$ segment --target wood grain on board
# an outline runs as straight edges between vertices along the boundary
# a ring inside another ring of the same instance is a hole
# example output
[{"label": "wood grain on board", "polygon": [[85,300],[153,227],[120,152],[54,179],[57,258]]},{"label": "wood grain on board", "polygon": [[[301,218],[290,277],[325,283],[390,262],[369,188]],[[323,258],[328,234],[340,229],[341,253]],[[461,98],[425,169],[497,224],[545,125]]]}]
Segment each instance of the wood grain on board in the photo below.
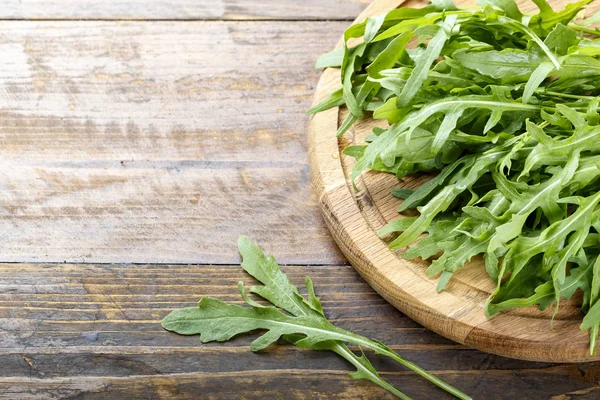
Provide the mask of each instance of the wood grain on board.
[{"label": "wood grain on board", "polygon": [[322,220],[315,199],[310,191],[306,138],[307,115],[318,74],[313,67],[316,57],[334,44],[347,22],[330,22],[326,24],[263,22],[54,22],[4,21],[0,38],[0,188],[0,262],[105,262],[236,263],[239,258],[233,245],[242,233],[263,244],[277,244],[279,260],[284,263],[344,263]]},{"label": "wood grain on board", "polygon": [[[486,273],[482,258],[477,258],[456,273],[445,290],[437,294],[437,279],[425,275],[428,262],[407,260],[388,248],[389,240],[382,240],[376,233],[390,221],[399,217],[396,211],[401,201],[389,194],[394,187],[416,188],[423,182],[422,177],[412,176],[399,180],[388,174],[368,172],[356,179],[356,192],[350,179],[354,160],[343,154],[343,149],[350,144],[365,143],[364,138],[372,132],[374,121],[364,120],[357,124],[339,140],[335,133],[347,114],[345,109],[335,108],[314,116],[311,122],[310,144],[311,170],[325,220],[341,249],[357,270],[381,295],[406,314],[430,329],[450,339],[488,352],[522,359],[559,362],[580,362],[600,359],[600,355],[590,356],[589,351],[589,333],[579,329],[582,317],[575,300],[563,303],[559,312],[554,317],[552,308],[542,313],[534,307],[505,311],[488,320],[482,311],[486,300],[495,287]],[[335,88],[340,86],[339,69],[328,69],[323,73],[316,92],[316,101],[323,99]],[[389,11],[403,4],[403,0],[376,0],[357,20]],[[410,5],[423,6],[427,1],[411,1]],[[458,1],[457,5],[472,5],[473,1]],[[590,13],[598,9],[596,5],[589,8]]]},{"label": "wood grain on board", "polygon": [[[197,336],[181,336],[163,331],[158,322],[173,309],[191,306],[204,295],[242,304],[236,284],[239,280],[254,283],[238,266],[182,265],[0,264],[0,398],[114,398],[117,394],[127,398],[236,398],[242,394],[250,399],[264,398],[307,399],[311,398],[374,399],[393,398],[376,385],[347,378],[350,366],[333,354],[299,349],[286,345],[274,346],[260,353],[252,353],[248,346],[256,335],[242,335],[231,342],[200,344]],[[385,302],[348,266],[288,266],[282,268],[303,293],[304,276],[311,276],[329,318],[340,326],[383,341],[406,357],[477,398],[487,398],[488,393],[502,393],[505,398],[523,398],[522,393],[532,393],[532,398],[571,398],[559,396],[580,392],[572,398],[594,398],[598,393],[597,382],[598,364],[563,365],[518,361],[488,354],[456,344],[423,328]],[[416,398],[450,398],[437,388],[384,358],[371,355],[375,366],[390,382]]]},{"label": "wood grain on board", "polygon": [[113,0],[59,0],[4,0],[0,8],[0,19],[108,19],[165,20],[214,19],[245,20],[249,19],[294,20],[302,19],[317,20],[353,20],[366,6],[371,0],[302,0],[298,1],[286,0]]}]

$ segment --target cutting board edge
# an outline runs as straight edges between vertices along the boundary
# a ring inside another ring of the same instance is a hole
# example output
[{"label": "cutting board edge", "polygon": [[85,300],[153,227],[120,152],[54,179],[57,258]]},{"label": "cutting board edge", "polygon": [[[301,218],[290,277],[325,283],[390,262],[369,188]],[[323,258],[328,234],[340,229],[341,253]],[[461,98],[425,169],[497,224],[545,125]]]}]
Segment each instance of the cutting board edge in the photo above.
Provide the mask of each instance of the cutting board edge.
[{"label": "cutting board edge", "polygon": [[[399,260],[375,234],[361,215],[359,207],[351,191],[342,166],[338,139],[333,135],[338,125],[339,107],[311,116],[309,127],[309,160],[313,186],[318,198],[323,217],[335,241],[357,271],[386,301],[427,328],[453,341],[490,353],[518,359],[547,362],[586,362],[600,360],[600,355],[589,356],[589,343],[578,334],[578,340],[565,340],[565,335],[557,331],[553,331],[554,342],[527,335],[527,329],[516,329],[511,332],[521,332],[513,336],[497,331],[504,321],[509,321],[511,325],[544,324],[547,320],[500,314],[489,320],[484,317],[482,309],[479,316],[465,318],[464,314],[475,309],[467,304],[464,310],[455,310],[449,315],[429,306],[409,293],[399,280],[390,279],[389,269],[396,269],[395,273],[409,273],[410,269],[403,270],[402,264],[410,261]],[[315,95],[314,105],[318,103],[334,88],[339,86],[339,72],[334,69],[326,69],[320,78]],[[399,7],[405,1],[375,0],[355,21],[362,21],[368,17]],[[580,321],[561,321],[561,330],[578,329]],[[386,266],[391,267],[383,269],[368,256],[374,254],[386,260]],[[358,243],[355,237],[359,237],[361,241],[372,239],[370,244]],[[441,298],[452,295],[444,292],[436,295]],[[555,330],[548,326],[549,331]]]}]

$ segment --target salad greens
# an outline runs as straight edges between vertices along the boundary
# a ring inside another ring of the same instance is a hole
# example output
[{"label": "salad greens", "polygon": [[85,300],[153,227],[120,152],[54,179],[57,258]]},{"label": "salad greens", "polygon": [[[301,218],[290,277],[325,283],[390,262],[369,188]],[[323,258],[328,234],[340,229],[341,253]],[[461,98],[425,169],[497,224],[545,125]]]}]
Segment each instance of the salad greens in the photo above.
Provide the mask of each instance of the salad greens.
[{"label": "salad greens", "polygon": [[266,331],[251,343],[252,351],[259,351],[274,343],[280,338],[299,347],[332,351],[350,362],[357,369],[349,376],[356,379],[366,379],[379,385],[402,399],[411,399],[381,378],[364,353],[357,355],[344,343],[350,343],[389,357],[404,366],[460,399],[470,399],[470,397],[414,364],[406,360],[394,351],[380,342],[353,333],[333,325],[325,316],[320,300],[316,297],[311,279],[306,277],[307,298],[303,297],[282,271],[272,256],[266,257],[261,250],[243,235],[238,242],[238,247],[243,258],[242,269],[264,285],[250,287],[249,292],[259,296],[272,305],[266,306],[258,303],[249,297],[242,282],[237,283],[241,296],[250,307],[228,304],[213,298],[202,298],[197,307],[186,308],[174,311],[162,320],[162,324],[165,329],[185,335],[200,335],[201,342],[226,341],[239,334],[259,330]]},{"label": "salad greens", "polygon": [[[415,173],[429,173],[433,178],[416,190],[397,189],[392,193],[403,200],[398,212],[417,208],[419,216],[397,219],[382,229],[380,235],[391,240],[391,249],[404,249],[403,257],[432,260],[426,274],[439,277],[438,292],[444,289],[454,273],[475,256],[483,256],[487,273],[498,284],[485,305],[485,314],[490,317],[504,309],[537,305],[541,310],[572,298],[577,290],[583,293],[581,309],[586,314],[580,329],[590,329],[590,353],[595,352],[600,322],[600,64],[600,32],[588,24],[574,22],[592,0],[582,0],[556,11],[544,0],[533,0],[540,12],[524,16],[513,0],[488,0],[473,8],[459,9],[449,0],[438,0],[421,9],[401,8],[352,26],[344,33],[344,46],[318,59],[317,67],[341,67],[342,87],[308,112],[314,113],[345,104],[350,113],[338,130],[340,136],[357,120],[372,112],[373,118],[388,120],[389,129],[375,128],[364,145],[347,147],[345,153],[357,158],[352,179],[367,169],[395,174],[399,179]],[[588,21],[599,21],[596,15]]]}]

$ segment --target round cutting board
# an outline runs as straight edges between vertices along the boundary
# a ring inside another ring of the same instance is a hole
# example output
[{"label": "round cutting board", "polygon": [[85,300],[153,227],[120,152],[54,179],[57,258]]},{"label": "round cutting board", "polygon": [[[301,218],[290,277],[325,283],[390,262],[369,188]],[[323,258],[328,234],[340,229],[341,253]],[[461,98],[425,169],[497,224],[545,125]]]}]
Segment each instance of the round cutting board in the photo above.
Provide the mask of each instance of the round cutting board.
[{"label": "round cutting board", "polygon": [[[589,355],[589,332],[579,330],[582,316],[577,307],[577,298],[568,303],[563,300],[559,311],[552,322],[553,308],[541,312],[535,307],[504,311],[489,319],[484,316],[483,304],[495,286],[486,273],[481,259],[474,260],[454,275],[446,290],[440,293],[436,292],[437,279],[425,276],[427,261],[416,262],[402,259],[399,254],[387,248],[389,240],[378,238],[377,231],[390,221],[399,217],[396,211],[400,201],[391,195],[391,189],[398,187],[416,188],[424,181],[417,176],[400,180],[390,174],[366,172],[356,180],[357,190],[349,181],[354,159],[341,153],[349,144],[361,144],[376,124],[383,126],[380,121],[366,120],[360,121],[341,138],[336,138],[335,132],[347,113],[344,108],[335,108],[316,115],[311,119],[309,149],[313,182],[326,223],[340,248],[355,268],[372,287],[390,303],[414,320],[439,334],[462,344],[488,352],[520,359],[551,362],[579,362],[600,359]],[[424,1],[376,0],[358,17],[357,22],[402,6],[421,7]],[[315,102],[320,101],[340,86],[339,69],[329,69],[324,71],[317,88]],[[521,0],[523,12],[533,10],[532,2]],[[461,5],[471,5],[475,2],[463,1]]]}]

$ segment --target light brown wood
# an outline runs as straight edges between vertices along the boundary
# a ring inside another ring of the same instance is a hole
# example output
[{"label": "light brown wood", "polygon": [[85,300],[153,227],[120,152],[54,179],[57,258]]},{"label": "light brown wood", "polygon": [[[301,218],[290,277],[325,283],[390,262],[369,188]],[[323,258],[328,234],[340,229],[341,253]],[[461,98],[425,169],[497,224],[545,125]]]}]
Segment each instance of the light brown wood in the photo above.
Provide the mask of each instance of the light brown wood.
[{"label": "light brown wood", "polygon": [[329,20],[352,19],[362,11],[370,1],[366,0],[311,0],[293,1],[271,0],[105,0],[62,0],[58,1],[38,0],[4,0],[0,7],[0,19],[107,19],[162,20],[166,19],[179,20],[202,19],[230,20],[271,19],[275,20],[292,19]]},{"label": "light brown wood", "polygon": [[[354,190],[348,179],[353,163],[351,158],[341,152],[349,143],[361,143],[366,135],[371,133],[372,121],[362,121],[339,140],[334,135],[344,116],[344,110],[334,109],[316,115],[311,121],[309,147],[313,180],[324,217],[339,246],[360,274],[385,298],[403,312],[428,328],[457,342],[488,352],[521,359],[558,362],[582,362],[600,358],[589,356],[589,337],[587,332],[579,329],[581,315],[574,303],[562,304],[561,309],[552,322],[552,309],[542,313],[534,308],[506,311],[488,320],[483,313],[483,304],[493,289],[493,283],[486,274],[480,259],[474,261],[455,275],[446,290],[438,294],[435,289],[438,280],[425,276],[426,263],[403,260],[399,255],[389,250],[386,242],[378,237],[376,232],[391,220],[398,217],[396,210],[399,203],[389,192],[395,187],[416,187],[422,182],[417,178],[407,178],[400,181],[393,176],[368,172],[357,180],[358,191]],[[331,90],[340,86],[338,70],[330,69],[324,72],[317,88],[316,101],[322,100]],[[388,11],[403,4],[402,0],[376,0],[357,20]],[[426,3],[414,1],[409,4],[419,6]],[[465,0],[464,5],[473,3]]]},{"label": "light brown wood", "polygon": [[275,244],[281,263],[345,263],[320,217],[316,199],[307,188],[310,182],[305,131],[310,104],[318,75],[313,66],[318,55],[334,45],[347,23],[271,22],[53,22],[3,21],[0,39],[0,224],[1,239],[0,262],[107,262],[236,263],[239,259],[235,246],[238,236],[245,233],[262,245]]}]

